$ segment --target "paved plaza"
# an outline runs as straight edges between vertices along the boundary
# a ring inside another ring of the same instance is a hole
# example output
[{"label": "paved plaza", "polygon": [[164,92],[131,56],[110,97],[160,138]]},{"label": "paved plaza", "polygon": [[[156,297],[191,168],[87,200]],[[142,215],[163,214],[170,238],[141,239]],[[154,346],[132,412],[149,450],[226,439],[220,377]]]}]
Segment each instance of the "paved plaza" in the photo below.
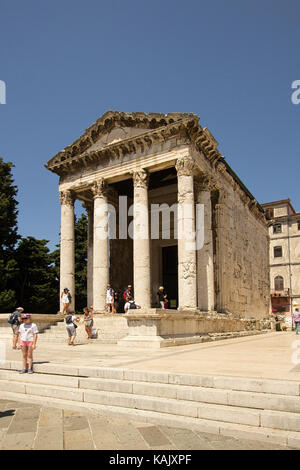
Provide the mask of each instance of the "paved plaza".
[{"label": "paved plaza", "polygon": [[190,430],[131,421],[115,417],[94,416],[65,409],[63,410],[49,407],[5,400],[0,400],[0,450],[136,450],[278,450],[287,448],[279,445],[248,440],[237,439],[230,437],[198,432]]},{"label": "paved plaza", "polygon": [[[45,401],[20,400],[16,397],[2,397],[0,401],[0,449],[68,449],[147,450],[151,449],[170,450],[215,450],[262,449],[278,450],[289,448],[275,443],[262,440],[251,440],[251,435],[238,438],[200,430],[190,427],[187,421],[169,426],[156,421],[146,422],[134,414],[125,416],[103,413],[94,414],[87,410],[72,409],[72,402],[68,405],[68,396],[64,397],[64,406],[57,407],[49,396]],[[271,332],[255,336],[217,341],[208,343],[180,346],[158,350],[122,348],[114,344],[104,344],[94,341],[87,344],[78,342],[73,348],[63,343],[53,343],[40,341],[34,355],[34,363],[53,367],[57,366],[80,367],[90,366],[104,368],[122,369],[132,371],[152,371],[185,374],[204,374],[222,376],[270,379],[300,382],[300,365],[296,365],[298,342],[294,332]],[[12,350],[10,339],[6,338],[2,343],[6,345],[6,361],[21,362],[21,351]],[[26,383],[34,379],[26,374]]]}]

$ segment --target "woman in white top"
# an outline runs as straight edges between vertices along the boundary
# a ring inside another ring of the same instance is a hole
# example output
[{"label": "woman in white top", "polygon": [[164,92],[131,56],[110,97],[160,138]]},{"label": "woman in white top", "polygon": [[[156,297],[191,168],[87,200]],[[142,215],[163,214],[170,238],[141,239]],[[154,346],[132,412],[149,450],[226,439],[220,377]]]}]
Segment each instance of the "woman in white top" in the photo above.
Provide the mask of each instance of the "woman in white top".
[{"label": "woman in white top", "polygon": [[116,313],[116,311],[114,307],[114,291],[111,287],[109,283],[107,286],[106,295],[106,303],[108,311],[108,313],[112,313],[112,314]]},{"label": "woman in white top", "polygon": [[71,302],[71,296],[70,292],[68,288],[64,288],[64,289],[61,295],[61,299],[63,304],[63,309],[62,314],[67,314],[69,306]]},{"label": "woman in white top", "polygon": [[[24,321],[20,326],[19,331],[18,345],[18,349],[22,349],[23,361],[23,368],[19,373],[33,373],[32,365],[33,363],[33,351],[36,347],[37,338],[38,330],[36,324],[31,322],[31,314],[22,315],[21,319]],[[27,362],[28,364],[28,370],[27,367]]]}]

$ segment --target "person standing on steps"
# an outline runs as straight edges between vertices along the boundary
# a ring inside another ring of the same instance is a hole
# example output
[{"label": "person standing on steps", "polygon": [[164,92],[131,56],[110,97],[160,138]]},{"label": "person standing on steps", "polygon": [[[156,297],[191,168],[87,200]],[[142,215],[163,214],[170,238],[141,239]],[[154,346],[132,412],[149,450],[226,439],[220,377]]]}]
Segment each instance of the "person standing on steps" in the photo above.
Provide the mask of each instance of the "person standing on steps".
[{"label": "person standing on steps", "polygon": [[63,304],[63,309],[62,314],[64,315],[68,313],[68,310],[72,300],[72,297],[70,292],[68,288],[64,288],[64,289],[61,295],[61,299]]},{"label": "person standing on steps", "polygon": [[88,339],[91,339],[93,335],[92,336],[93,318],[93,312],[86,307],[83,309],[84,315],[84,316],[83,320],[85,324],[85,329],[88,336]]},{"label": "person standing on steps", "polygon": [[38,333],[38,329],[35,323],[32,323],[30,314],[26,314],[21,317],[23,322],[19,329],[19,336],[18,349],[22,349],[23,363],[23,368],[19,373],[24,373],[28,372],[29,374],[33,373],[33,351],[36,347]]},{"label": "person standing on steps", "polygon": [[129,284],[123,293],[123,298],[127,303],[127,299],[129,296],[133,297],[133,292],[131,284],[130,286]]},{"label": "person standing on steps", "polygon": [[167,295],[163,286],[160,286],[157,293],[157,302],[163,310],[164,308],[165,310],[165,299],[167,299]]},{"label": "person standing on steps", "polygon": [[16,350],[17,348],[18,339],[19,333],[19,328],[21,324],[21,316],[24,310],[22,307],[18,307],[8,318],[8,322],[11,326],[13,334],[13,340],[12,349]]},{"label": "person standing on steps", "polygon": [[135,302],[133,297],[132,296],[128,296],[127,299],[127,301],[124,307],[125,313],[132,313],[131,310],[137,309],[141,309],[141,306]]},{"label": "person standing on steps", "polygon": [[68,335],[68,344],[74,346],[74,342],[76,337],[76,329],[77,327],[76,322],[80,321],[78,316],[77,318],[74,314],[74,312],[70,312],[66,315],[65,320],[66,324],[66,328]]},{"label": "person standing on steps", "polygon": [[112,313],[112,314],[116,313],[114,305],[114,289],[108,283],[106,293],[106,301],[107,309],[108,313]]},{"label": "person standing on steps", "polygon": [[293,313],[292,317],[295,327],[295,334],[298,335],[298,332],[300,328],[300,313],[298,308],[296,308],[294,313]]}]

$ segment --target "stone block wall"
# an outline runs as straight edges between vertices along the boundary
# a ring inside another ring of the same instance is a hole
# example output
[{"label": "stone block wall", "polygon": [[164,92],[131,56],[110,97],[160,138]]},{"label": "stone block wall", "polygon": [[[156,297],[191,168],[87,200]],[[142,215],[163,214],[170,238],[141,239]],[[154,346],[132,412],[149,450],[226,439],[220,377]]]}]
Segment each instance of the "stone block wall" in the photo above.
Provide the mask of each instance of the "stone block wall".
[{"label": "stone block wall", "polygon": [[220,192],[220,197],[215,208],[216,213],[215,222],[216,250],[215,254],[216,260],[216,287],[217,301],[216,310],[222,312],[231,312],[245,318],[253,317],[257,319],[264,318],[270,314],[270,293],[268,251],[269,246],[267,225],[258,219],[243,202],[237,193],[231,187],[229,191]]}]

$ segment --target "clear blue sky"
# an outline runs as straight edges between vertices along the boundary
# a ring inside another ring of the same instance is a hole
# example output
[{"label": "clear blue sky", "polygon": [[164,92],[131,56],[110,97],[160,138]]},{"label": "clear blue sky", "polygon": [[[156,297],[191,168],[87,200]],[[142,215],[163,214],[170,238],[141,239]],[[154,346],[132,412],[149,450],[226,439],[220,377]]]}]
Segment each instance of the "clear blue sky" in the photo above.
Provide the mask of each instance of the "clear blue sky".
[{"label": "clear blue sky", "polygon": [[[141,0],[29,1],[0,0],[0,79],[7,83],[7,105],[0,105],[0,156],[15,164],[14,175],[19,191],[19,231],[21,235],[49,239],[51,249],[59,241],[60,207],[58,196],[58,177],[45,169],[44,164],[57,152],[71,143],[106,110],[158,112],[193,112],[199,115],[202,126],[207,126],[218,140],[221,153],[260,203],[289,197],[296,210],[300,211],[299,177],[300,137],[300,106],[291,103],[291,83],[300,78],[299,30],[300,2],[295,0],[209,0]],[[77,205],[76,212],[81,214],[81,206]]]}]

